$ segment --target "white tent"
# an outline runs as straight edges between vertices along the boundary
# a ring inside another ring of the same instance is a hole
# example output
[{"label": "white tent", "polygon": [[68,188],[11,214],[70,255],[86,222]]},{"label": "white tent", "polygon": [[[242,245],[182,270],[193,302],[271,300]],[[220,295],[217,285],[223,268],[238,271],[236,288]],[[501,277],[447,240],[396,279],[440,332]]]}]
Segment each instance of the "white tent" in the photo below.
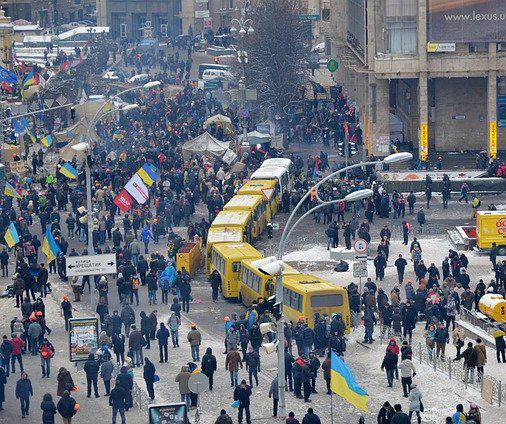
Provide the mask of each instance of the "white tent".
[{"label": "white tent", "polygon": [[248,133],[247,132],[246,140],[243,134],[240,134],[238,137],[240,143],[248,143],[249,145],[253,145],[266,143],[271,141],[271,137],[269,134],[263,133],[260,132],[255,130]]},{"label": "white tent", "polygon": [[224,155],[228,148],[228,143],[222,142],[218,140],[211,135],[207,131],[199,136],[193,139],[188,141],[182,146],[183,154],[190,155],[209,155],[216,156],[221,158]]}]

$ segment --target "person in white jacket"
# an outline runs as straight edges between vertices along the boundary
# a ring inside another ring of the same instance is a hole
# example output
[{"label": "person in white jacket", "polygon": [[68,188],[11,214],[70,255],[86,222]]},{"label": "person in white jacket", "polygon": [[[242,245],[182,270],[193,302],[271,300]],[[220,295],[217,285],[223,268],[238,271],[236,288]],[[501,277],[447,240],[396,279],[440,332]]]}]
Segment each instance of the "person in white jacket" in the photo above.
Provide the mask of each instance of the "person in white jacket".
[{"label": "person in white jacket", "polygon": [[408,397],[410,391],[410,387],[412,383],[412,379],[416,374],[416,370],[413,363],[411,359],[405,358],[400,362],[399,368],[401,375],[401,380],[403,391],[403,396]]},{"label": "person in white jacket", "polygon": [[411,423],[413,412],[415,412],[417,416],[417,420],[418,424],[421,424],[421,417],[420,412],[423,412],[423,406],[421,401],[422,395],[416,384],[412,384],[410,387],[409,400],[410,401],[409,408],[409,420]]}]

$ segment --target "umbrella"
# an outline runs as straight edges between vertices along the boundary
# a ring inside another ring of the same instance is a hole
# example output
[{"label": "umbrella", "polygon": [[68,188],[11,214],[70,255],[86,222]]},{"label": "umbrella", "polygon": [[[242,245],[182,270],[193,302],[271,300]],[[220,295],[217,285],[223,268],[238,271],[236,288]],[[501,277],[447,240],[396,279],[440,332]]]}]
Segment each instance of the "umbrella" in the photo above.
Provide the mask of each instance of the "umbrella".
[{"label": "umbrella", "polygon": [[219,114],[217,114],[207,119],[204,123],[203,127],[206,129],[213,123],[218,124],[220,124],[225,127],[225,126],[232,125],[232,122],[230,118],[226,116]]},{"label": "umbrella", "polygon": [[244,139],[244,135],[242,133],[238,138],[240,143],[246,143],[246,142],[250,145],[255,145],[260,144],[267,143],[271,141],[271,137],[269,134],[258,132],[260,131],[252,131],[247,134],[246,139]]}]

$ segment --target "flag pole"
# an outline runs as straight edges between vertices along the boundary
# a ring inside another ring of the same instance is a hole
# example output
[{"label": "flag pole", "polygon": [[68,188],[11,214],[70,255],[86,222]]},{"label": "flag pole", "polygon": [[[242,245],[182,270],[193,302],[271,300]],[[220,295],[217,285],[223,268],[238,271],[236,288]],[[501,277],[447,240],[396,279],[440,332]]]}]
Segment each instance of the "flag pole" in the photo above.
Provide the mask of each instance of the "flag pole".
[{"label": "flag pole", "polygon": [[331,409],[330,410],[331,424],[334,424],[333,415],[333,393],[331,389],[331,400],[330,405]]}]

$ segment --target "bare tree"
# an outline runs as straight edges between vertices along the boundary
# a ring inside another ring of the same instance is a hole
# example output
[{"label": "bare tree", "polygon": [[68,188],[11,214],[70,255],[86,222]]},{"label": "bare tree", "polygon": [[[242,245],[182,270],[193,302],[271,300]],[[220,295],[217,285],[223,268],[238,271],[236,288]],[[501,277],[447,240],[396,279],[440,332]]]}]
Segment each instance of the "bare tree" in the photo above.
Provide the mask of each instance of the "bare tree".
[{"label": "bare tree", "polygon": [[245,47],[248,53],[249,62],[245,69],[246,81],[249,86],[257,89],[259,99],[263,110],[270,109],[282,117],[286,115],[286,107],[299,97],[301,87],[305,86],[308,80],[307,61],[310,47],[306,32],[298,14],[301,10],[299,0],[259,0],[249,15],[253,22],[254,34],[245,38]]}]

